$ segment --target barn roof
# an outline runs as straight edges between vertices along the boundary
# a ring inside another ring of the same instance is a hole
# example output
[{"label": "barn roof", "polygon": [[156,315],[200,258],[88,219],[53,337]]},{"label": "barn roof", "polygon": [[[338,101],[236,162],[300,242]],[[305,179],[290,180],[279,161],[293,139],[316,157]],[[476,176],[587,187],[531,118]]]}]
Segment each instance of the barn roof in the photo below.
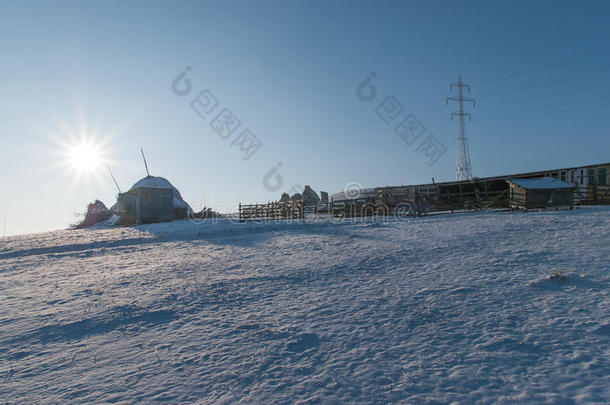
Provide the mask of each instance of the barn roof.
[{"label": "barn roof", "polygon": [[542,177],[544,178],[526,179],[508,179],[507,182],[517,185],[525,189],[531,190],[542,189],[557,189],[574,188],[574,185],[564,182],[554,178],[548,177]]}]

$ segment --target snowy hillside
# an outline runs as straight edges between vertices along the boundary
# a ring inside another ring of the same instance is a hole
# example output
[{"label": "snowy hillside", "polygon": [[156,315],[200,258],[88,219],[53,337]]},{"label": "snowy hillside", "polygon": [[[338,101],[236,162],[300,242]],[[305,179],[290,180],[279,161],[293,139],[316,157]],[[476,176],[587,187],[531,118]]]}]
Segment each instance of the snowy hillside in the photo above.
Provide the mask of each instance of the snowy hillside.
[{"label": "snowy hillside", "polygon": [[[187,221],[118,229],[65,231],[0,239],[0,404],[138,403],[376,403],[610,403],[610,207],[591,207],[559,212],[493,213],[439,216],[382,223],[235,224],[229,222],[193,224]],[[547,280],[547,274],[558,268],[568,276],[564,281]]]}]

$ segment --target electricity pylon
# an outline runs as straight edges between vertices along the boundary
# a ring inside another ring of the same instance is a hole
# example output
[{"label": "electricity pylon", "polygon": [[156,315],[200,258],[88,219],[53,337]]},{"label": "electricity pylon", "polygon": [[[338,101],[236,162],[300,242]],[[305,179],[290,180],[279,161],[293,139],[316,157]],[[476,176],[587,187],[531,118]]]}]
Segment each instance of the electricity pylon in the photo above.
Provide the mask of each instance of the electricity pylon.
[{"label": "electricity pylon", "polygon": [[458,116],[459,129],[457,151],[456,180],[470,180],[472,177],[472,173],[469,149],[464,117],[468,116],[471,122],[471,114],[464,112],[463,103],[466,102],[472,102],[475,107],[475,100],[471,98],[465,98],[463,95],[463,90],[465,87],[470,94],[470,87],[466,84],[462,82],[461,76],[458,76],[458,82],[450,84],[450,91],[452,91],[455,86],[458,90],[458,97],[446,97],[446,103],[447,105],[449,100],[456,101],[458,104],[458,111],[451,114],[452,121],[455,114]]}]

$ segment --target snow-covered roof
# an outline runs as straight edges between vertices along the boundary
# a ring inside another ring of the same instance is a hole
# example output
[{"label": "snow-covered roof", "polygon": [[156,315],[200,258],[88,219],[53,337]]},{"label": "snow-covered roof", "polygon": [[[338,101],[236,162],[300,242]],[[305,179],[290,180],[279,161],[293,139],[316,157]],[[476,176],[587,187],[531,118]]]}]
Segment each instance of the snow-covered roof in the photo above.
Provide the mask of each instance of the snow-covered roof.
[{"label": "snow-covered roof", "polygon": [[554,178],[548,177],[543,178],[525,179],[508,179],[507,182],[515,184],[525,189],[554,189],[573,188],[573,185],[559,180]]},{"label": "snow-covered roof", "polygon": [[136,182],[131,188],[130,191],[134,191],[136,189],[142,187],[153,188],[172,189],[176,188],[166,179],[162,177],[148,176]]},{"label": "snow-covered roof", "polygon": [[361,199],[367,197],[371,197],[375,195],[375,188],[367,188],[365,189],[351,189],[343,192],[335,193],[331,195],[332,200],[336,202],[340,201],[351,200],[356,200]]}]

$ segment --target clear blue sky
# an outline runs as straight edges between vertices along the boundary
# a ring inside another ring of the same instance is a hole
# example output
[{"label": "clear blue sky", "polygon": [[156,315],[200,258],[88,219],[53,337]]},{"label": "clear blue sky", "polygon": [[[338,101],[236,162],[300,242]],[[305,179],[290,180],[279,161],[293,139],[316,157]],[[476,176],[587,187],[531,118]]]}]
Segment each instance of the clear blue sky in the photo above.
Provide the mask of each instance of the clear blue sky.
[{"label": "clear blue sky", "polygon": [[[251,202],[275,199],[295,185],[311,184],[314,189],[339,192],[349,180],[371,186],[451,180],[455,177],[457,123],[449,119],[456,106],[444,104],[451,83],[461,74],[478,102],[468,129],[474,176],[482,176],[610,161],[610,92],[610,2],[515,1],[507,2],[471,1],[206,1],[182,2],[4,1],[0,3],[0,209],[7,212],[7,234],[64,228],[97,197],[110,206],[116,199],[116,190],[104,167],[86,176],[65,165],[65,143],[79,131],[106,143],[104,155],[124,190],[144,175],[138,148],[144,147],[153,174],[167,177],[197,209],[203,196],[213,206],[236,201]],[[188,105],[203,89],[209,89],[238,119],[262,141],[262,147],[247,161],[242,160],[240,151],[215,133]],[[404,114],[413,113],[448,150],[432,167],[423,154],[403,142],[375,113],[375,104],[391,94],[404,106]],[[377,100],[367,104],[356,98],[356,87],[372,72],[376,73]],[[180,98],[171,91],[172,80],[189,65],[192,94]],[[283,189],[272,193],[262,186],[263,176],[280,161]]]}]

